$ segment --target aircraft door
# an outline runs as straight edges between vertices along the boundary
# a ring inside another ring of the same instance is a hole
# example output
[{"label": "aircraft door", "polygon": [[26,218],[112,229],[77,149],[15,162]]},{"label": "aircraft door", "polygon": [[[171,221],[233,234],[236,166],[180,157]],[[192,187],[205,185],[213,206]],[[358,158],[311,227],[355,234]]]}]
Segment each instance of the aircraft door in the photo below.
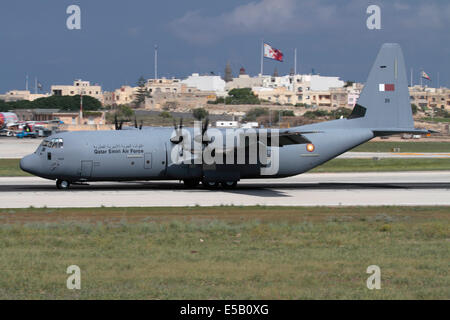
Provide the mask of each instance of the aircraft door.
[{"label": "aircraft door", "polygon": [[92,174],[93,165],[93,161],[91,160],[87,161],[81,161],[81,175],[80,173],[81,178],[90,178]]}]

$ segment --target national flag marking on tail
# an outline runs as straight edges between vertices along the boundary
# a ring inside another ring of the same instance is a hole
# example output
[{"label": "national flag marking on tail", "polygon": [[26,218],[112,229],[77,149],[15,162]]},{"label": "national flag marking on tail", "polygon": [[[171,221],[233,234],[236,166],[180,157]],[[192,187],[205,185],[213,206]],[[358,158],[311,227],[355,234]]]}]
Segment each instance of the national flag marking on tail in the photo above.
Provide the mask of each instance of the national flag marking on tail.
[{"label": "national flag marking on tail", "polygon": [[393,84],[379,84],[379,91],[395,91],[395,85]]}]

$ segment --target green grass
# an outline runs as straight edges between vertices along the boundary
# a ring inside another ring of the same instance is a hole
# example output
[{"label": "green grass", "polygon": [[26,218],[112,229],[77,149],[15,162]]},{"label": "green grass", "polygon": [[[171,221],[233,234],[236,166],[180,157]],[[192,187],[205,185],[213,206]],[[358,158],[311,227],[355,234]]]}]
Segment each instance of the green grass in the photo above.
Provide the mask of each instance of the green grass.
[{"label": "green grass", "polygon": [[[0,299],[321,299],[450,299],[450,278],[448,272],[448,262],[450,258],[450,207],[299,208],[267,207],[218,207],[194,208],[111,208],[89,209],[16,209],[0,210],[0,270]],[[366,289],[367,267],[373,264],[381,267],[381,290]],[[66,268],[73,263],[81,268],[81,290],[68,290]]]},{"label": "green grass", "polygon": [[450,118],[436,117],[429,117],[421,119],[424,121],[435,122],[441,122],[446,123],[450,122]]},{"label": "green grass", "polygon": [[419,171],[442,170],[450,170],[450,159],[428,159],[424,158],[420,159],[399,159],[383,158],[378,160],[368,159],[334,159],[310,171],[311,172],[357,172],[390,171]]},{"label": "green grass", "polygon": [[402,142],[387,141],[385,142],[376,141],[372,142],[368,142],[355,148],[350,151],[355,152],[391,152],[393,148],[400,148],[400,152],[437,152],[439,153],[450,152],[450,142],[415,142],[417,141],[412,142],[400,141]]},{"label": "green grass", "polygon": [[19,164],[20,160],[18,159],[0,159],[0,177],[3,176],[29,176],[31,175],[21,170]]}]

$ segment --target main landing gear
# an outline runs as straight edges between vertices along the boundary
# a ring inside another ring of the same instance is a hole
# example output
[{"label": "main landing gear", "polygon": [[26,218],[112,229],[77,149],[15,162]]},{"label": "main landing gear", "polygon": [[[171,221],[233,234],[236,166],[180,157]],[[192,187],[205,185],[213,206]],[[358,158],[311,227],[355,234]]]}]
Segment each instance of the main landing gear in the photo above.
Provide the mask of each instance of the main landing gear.
[{"label": "main landing gear", "polygon": [[56,181],[56,185],[57,189],[62,190],[68,190],[70,186],[70,182],[66,180],[58,179]]},{"label": "main landing gear", "polygon": [[[209,181],[203,180],[202,183],[203,187],[207,188],[208,189],[216,189],[220,186],[225,189],[232,189],[236,187],[237,185],[237,181],[224,181],[220,182],[216,181]],[[187,179],[183,181],[186,188],[195,188],[199,185],[200,181],[201,180],[193,179]]]},{"label": "main landing gear", "polygon": [[203,186],[208,189],[215,189],[219,187],[219,184],[222,188],[227,189],[231,189],[236,187],[237,185],[237,181],[223,181],[219,183],[220,182],[214,181],[202,181]]}]

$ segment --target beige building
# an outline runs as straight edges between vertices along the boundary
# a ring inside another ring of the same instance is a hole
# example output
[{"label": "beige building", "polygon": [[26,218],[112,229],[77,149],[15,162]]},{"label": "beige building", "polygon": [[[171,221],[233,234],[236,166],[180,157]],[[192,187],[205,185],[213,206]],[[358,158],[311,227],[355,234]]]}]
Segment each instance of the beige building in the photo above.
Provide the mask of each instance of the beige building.
[{"label": "beige building", "polygon": [[107,106],[108,105],[128,105],[132,103],[135,99],[135,94],[138,88],[139,87],[123,86],[119,88],[112,92],[108,92],[108,91],[103,92],[103,96],[102,101],[103,101],[103,105]]},{"label": "beige building", "polygon": [[34,94],[32,93],[28,90],[11,90],[2,95],[0,95],[0,100],[6,101],[6,102],[10,101],[14,101],[23,100],[33,101],[39,98],[43,98],[51,96],[48,93],[44,94]]},{"label": "beige building", "polygon": [[228,91],[234,89],[249,88],[258,87],[262,87],[263,85],[263,78],[258,76],[259,77],[250,77],[249,75],[245,74],[241,74],[237,77],[239,78],[234,78],[230,81],[225,84],[225,90]]},{"label": "beige building", "polygon": [[290,91],[286,87],[270,88],[258,87],[251,89],[255,95],[260,99],[270,102],[274,104],[289,104],[294,105],[298,102],[298,98],[295,92]]},{"label": "beige building", "polygon": [[184,85],[181,85],[177,92],[173,91],[171,92],[164,90],[153,90],[150,97],[146,98],[145,103],[145,109],[179,109],[188,110],[193,108],[204,107],[206,106],[208,101],[212,101],[216,100],[217,96],[215,92],[211,91],[204,91]]},{"label": "beige building", "polygon": [[330,88],[330,94],[331,100],[330,98],[331,103],[331,107],[336,108],[338,108],[343,107],[348,108],[348,92],[346,88]]},{"label": "beige building", "polygon": [[73,96],[82,94],[83,95],[88,95],[97,99],[103,103],[103,96],[102,89],[100,85],[91,85],[89,81],[75,80],[73,85],[51,85],[51,91],[52,95],[59,96]]},{"label": "beige building", "polygon": [[162,78],[160,79],[148,79],[146,85],[147,90],[149,91],[150,95],[152,95],[156,93],[167,93],[165,94],[171,93],[175,94],[181,92],[181,87],[182,87],[180,79],[170,79]]},{"label": "beige building", "polygon": [[311,91],[309,92],[310,98],[310,103],[307,103],[314,106],[323,107],[331,107],[331,95],[329,90],[323,91]]},{"label": "beige building", "polygon": [[450,110],[450,89],[446,88],[431,88],[418,86],[414,86],[409,88],[410,98],[411,103],[416,105],[420,108],[438,108],[443,109]]}]

